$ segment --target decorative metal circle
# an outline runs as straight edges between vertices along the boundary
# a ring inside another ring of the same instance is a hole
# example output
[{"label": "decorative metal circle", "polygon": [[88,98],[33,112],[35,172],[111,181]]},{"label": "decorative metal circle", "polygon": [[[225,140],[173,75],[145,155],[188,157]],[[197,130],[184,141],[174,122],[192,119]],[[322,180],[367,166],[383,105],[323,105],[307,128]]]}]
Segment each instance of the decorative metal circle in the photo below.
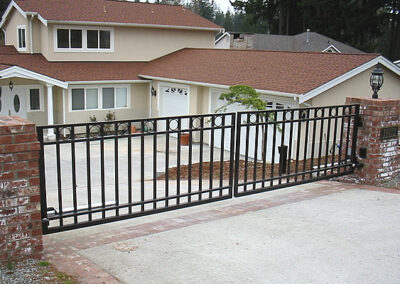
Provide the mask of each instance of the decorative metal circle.
[{"label": "decorative metal circle", "polygon": [[122,134],[126,134],[128,131],[128,123],[126,122],[122,122],[124,123],[118,123],[117,125],[118,133]]},{"label": "decorative metal circle", "polygon": [[212,126],[217,127],[221,127],[223,124],[223,119],[222,115],[220,116],[218,116],[214,117],[214,125]]},{"label": "decorative metal circle", "polygon": [[154,132],[155,128],[154,123],[154,121],[145,121],[144,124],[144,131],[147,132]]},{"label": "decorative metal circle", "polygon": [[250,114],[248,114],[248,122],[252,124],[258,123],[257,122],[258,118],[256,114],[252,113]]},{"label": "decorative metal circle", "polygon": [[89,131],[90,137],[91,137],[95,138],[100,136],[101,129],[100,125],[96,124],[89,126]]},{"label": "decorative metal circle", "polygon": [[323,108],[320,108],[316,109],[316,111],[315,116],[320,118],[324,116],[324,109]]},{"label": "decorative metal circle", "polygon": [[71,127],[61,127],[60,129],[59,127],[59,132],[60,140],[68,140],[72,138],[71,132],[72,134]]},{"label": "decorative metal circle", "polygon": [[171,119],[169,122],[169,130],[174,131],[178,130],[179,124],[178,119]]},{"label": "decorative metal circle", "polygon": [[336,108],[334,107],[332,108],[330,108],[330,116],[336,116],[337,112]]},{"label": "decorative metal circle", "polygon": [[285,119],[287,120],[291,120],[292,118],[292,111],[285,111],[284,114]]},{"label": "decorative metal circle", "polygon": [[193,119],[192,122],[192,128],[195,129],[200,129],[202,127],[201,122],[201,117],[197,117]]},{"label": "decorative metal circle", "polygon": [[20,100],[18,95],[17,93],[14,97],[14,108],[15,112],[17,112],[18,113],[20,109]]}]

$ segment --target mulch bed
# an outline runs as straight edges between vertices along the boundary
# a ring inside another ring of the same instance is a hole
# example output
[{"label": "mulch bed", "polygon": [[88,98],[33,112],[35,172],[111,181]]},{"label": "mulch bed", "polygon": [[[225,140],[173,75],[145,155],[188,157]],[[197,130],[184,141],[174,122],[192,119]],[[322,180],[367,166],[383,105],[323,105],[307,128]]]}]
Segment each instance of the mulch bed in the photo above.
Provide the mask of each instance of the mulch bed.
[{"label": "mulch bed", "polygon": [[[243,179],[247,175],[247,180],[253,180],[255,170],[256,179],[271,178],[272,164],[264,164],[260,162],[255,163],[248,160],[246,172],[246,165],[245,160],[239,160],[239,179]],[[192,164],[191,169],[191,179],[198,179],[201,170],[201,175],[203,179],[208,179],[210,176],[210,169],[212,166],[213,179],[219,179],[221,172],[221,163],[217,161],[212,163],[207,162]],[[304,160],[298,161],[297,166],[297,172],[296,169],[296,160],[290,160],[290,173],[299,172],[304,172]],[[222,175],[223,179],[229,179],[230,171],[230,162],[225,160],[222,164]],[[188,179],[189,173],[189,165],[182,165],[179,167],[180,171],[180,179]],[[177,178],[178,167],[168,168],[168,180],[176,180]],[[273,164],[273,176],[279,176],[279,164]],[[305,160],[305,170],[311,170],[311,166],[312,158]],[[320,161],[322,169],[325,165],[325,157],[322,157]],[[318,166],[318,157],[313,160],[313,167]],[[167,175],[164,174],[158,177],[158,180],[164,180]],[[332,161],[332,157],[329,155],[328,162],[328,166]],[[335,164],[338,160],[338,156],[335,156]],[[262,175],[264,171],[265,175]]]}]

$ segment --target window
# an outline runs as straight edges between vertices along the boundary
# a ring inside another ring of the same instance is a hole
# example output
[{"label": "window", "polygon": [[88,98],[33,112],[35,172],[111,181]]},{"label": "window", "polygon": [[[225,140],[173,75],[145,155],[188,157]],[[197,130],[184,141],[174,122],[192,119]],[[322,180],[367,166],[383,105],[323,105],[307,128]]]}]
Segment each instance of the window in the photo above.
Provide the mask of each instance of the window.
[{"label": "window", "polygon": [[98,89],[86,89],[86,109],[97,109],[98,107]]},{"label": "window", "polygon": [[95,29],[91,28],[89,29],[84,27],[80,28],[66,28],[62,27],[58,28],[56,26],[55,31],[55,51],[87,51],[113,51],[113,29],[111,28]]},{"label": "window", "polygon": [[40,96],[39,89],[30,89],[30,110],[40,110]]},{"label": "window", "polygon": [[114,88],[104,88],[102,89],[103,99],[103,107],[104,109],[109,108],[114,108]]},{"label": "window", "polygon": [[70,30],[71,38],[71,48],[82,48],[82,30]]},{"label": "window", "polygon": [[71,90],[71,109],[74,110],[105,109],[124,108],[128,108],[128,87],[88,87],[86,88],[75,88]]},{"label": "window", "polygon": [[18,49],[21,50],[26,50],[26,27],[24,26],[19,26],[17,27],[18,35]]},{"label": "window", "polygon": [[87,30],[87,48],[91,48],[99,49],[97,48],[104,49],[110,49],[110,31],[102,30]]},{"label": "window", "polygon": [[127,99],[127,89],[125,88],[117,88],[116,91],[116,107],[119,108],[123,108],[128,106]]},{"label": "window", "polygon": [[82,30],[70,29],[72,30],[66,29],[57,29],[57,47],[60,48],[82,48]]},{"label": "window", "polygon": [[72,89],[72,110],[83,110],[85,109],[84,100],[84,89]]}]

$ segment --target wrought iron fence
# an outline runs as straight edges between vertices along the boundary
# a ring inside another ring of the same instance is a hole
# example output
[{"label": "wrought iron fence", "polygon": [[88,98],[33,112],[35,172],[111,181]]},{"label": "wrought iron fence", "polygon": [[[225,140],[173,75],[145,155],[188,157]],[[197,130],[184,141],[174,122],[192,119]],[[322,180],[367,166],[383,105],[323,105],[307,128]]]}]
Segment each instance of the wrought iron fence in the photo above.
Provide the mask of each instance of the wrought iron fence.
[{"label": "wrought iron fence", "polygon": [[356,161],[355,147],[359,114],[359,105],[345,105],[324,107],[281,109],[232,113],[141,119],[120,121],[44,126],[37,128],[41,148],[40,159],[40,177],[43,229],[44,233],[56,232],[200,204],[240,196],[347,174],[353,172]]},{"label": "wrought iron fence", "polygon": [[359,113],[359,105],[346,105],[344,106],[337,106],[260,111],[239,112],[237,120],[235,170],[235,196],[239,196],[263,191],[267,191],[287,186],[348,174],[353,171],[356,160],[355,146],[357,129],[357,120]]},{"label": "wrought iron fence", "polygon": [[92,225],[219,200],[232,197],[235,118],[235,113],[141,119],[125,121],[99,122],[37,127],[38,135],[41,144],[40,167],[40,179],[43,225],[44,233],[54,232]]}]

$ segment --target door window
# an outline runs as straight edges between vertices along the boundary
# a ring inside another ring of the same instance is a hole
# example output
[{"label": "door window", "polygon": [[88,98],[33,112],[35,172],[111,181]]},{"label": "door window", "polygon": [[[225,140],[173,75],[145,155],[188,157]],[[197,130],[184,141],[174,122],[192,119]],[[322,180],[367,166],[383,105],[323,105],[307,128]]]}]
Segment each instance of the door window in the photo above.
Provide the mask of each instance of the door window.
[{"label": "door window", "polygon": [[20,99],[17,93],[14,97],[14,109],[16,113],[18,113],[20,109]]}]

